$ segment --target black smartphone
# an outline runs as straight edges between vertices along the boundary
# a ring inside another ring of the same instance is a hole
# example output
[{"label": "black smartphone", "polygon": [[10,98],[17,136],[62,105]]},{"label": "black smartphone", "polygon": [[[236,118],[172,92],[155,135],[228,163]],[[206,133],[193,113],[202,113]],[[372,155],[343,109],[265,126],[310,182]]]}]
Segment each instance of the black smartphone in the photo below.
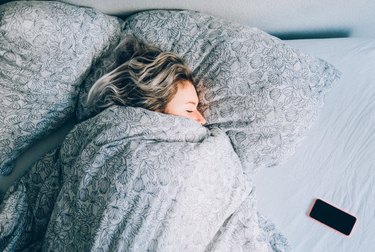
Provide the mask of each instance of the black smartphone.
[{"label": "black smartphone", "polygon": [[311,210],[309,215],[316,220],[342,233],[346,235],[350,234],[353,228],[357,218],[331,205],[320,199],[316,199],[316,200]]}]

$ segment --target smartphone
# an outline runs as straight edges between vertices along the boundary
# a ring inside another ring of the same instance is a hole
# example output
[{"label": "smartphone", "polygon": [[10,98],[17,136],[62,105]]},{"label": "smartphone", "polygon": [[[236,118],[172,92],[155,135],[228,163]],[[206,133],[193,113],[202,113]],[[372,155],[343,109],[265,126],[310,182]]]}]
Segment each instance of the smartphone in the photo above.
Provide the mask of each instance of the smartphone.
[{"label": "smartphone", "polygon": [[310,212],[309,216],[322,223],[348,236],[351,232],[353,228],[356,221],[356,217],[345,212],[320,199],[316,199],[316,200]]}]

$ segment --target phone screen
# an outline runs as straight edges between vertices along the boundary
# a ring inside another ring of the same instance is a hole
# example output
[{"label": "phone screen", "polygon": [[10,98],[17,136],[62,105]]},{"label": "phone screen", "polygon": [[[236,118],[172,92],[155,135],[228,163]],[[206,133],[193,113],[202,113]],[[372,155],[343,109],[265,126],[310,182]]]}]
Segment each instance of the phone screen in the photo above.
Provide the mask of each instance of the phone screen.
[{"label": "phone screen", "polygon": [[354,225],[356,221],[356,217],[353,216],[327,203],[319,199],[317,199],[310,213],[310,217],[311,217],[342,233],[346,235],[350,234]]}]

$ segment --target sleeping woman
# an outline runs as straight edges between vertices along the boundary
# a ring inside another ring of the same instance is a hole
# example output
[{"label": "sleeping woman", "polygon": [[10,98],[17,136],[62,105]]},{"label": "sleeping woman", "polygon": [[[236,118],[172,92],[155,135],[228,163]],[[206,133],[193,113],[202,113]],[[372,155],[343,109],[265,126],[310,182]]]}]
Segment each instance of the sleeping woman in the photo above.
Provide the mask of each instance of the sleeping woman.
[{"label": "sleeping woman", "polygon": [[203,125],[207,122],[197,108],[199,102],[196,90],[197,80],[193,76],[192,72],[183,59],[173,52],[165,52],[154,46],[148,45],[131,36],[127,36],[119,45],[115,50],[117,57],[116,64],[119,66],[99,79],[91,88],[88,95],[88,105],[96,107],[98,109],[103,109],[115,104],[143,108],[162,113],[189,118]]}]

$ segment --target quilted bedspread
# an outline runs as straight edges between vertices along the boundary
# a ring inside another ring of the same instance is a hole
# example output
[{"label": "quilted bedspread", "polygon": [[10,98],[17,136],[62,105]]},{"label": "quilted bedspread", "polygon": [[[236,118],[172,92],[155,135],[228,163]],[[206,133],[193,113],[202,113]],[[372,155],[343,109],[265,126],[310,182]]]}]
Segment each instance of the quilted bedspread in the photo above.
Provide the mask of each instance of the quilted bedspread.
[{"label": "quilted bedspread", "polygon": [[257,213],[254,189],[251,179],[245,175],[239,158],[235,152],[227,135],[218,127],[207,128],[190,119],[168,115],[139,108],[113,106],[94,117],[79,124],[70,132],[61,146],[34,165],[33,169],[16,185],[9,190],[5,196],[0,214],[0,226],[2,230],[0,238],[0,249],[7,251],[28,247],[41,248],[48,251],[201,251],[285,251],[289,248],[286,239],[274,229],[273,225]]}]

